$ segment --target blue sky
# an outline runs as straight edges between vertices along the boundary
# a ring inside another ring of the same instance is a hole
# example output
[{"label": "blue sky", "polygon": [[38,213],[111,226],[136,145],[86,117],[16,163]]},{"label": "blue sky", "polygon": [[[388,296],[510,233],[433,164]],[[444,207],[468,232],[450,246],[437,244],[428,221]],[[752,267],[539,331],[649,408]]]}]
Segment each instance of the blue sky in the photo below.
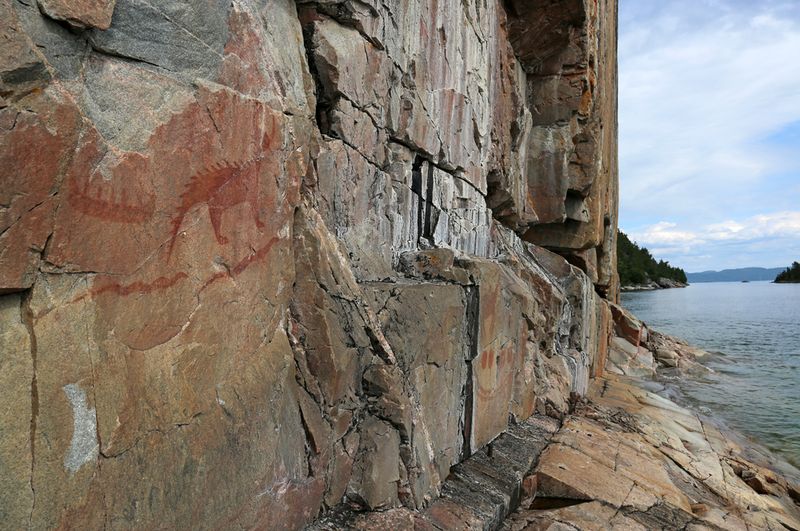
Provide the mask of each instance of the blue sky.
[{"label": "blue sky", "polygon": [[620,0],[619,55],[620,81],[620,228],[653,254],[689,271],[753,266],[784,267],[800,257],[800,0]]}]

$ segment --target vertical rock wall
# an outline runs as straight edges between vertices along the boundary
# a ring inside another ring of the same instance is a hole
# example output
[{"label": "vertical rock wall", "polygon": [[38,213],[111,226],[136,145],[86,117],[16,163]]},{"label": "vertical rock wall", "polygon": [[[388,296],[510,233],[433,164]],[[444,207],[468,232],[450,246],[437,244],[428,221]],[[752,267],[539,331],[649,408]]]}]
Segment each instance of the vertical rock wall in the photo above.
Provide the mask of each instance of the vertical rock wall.
[{"label": "vertical rock wall", "polygon": [[613,1],[505,2],[290,0],[72,2],[0,0],[0,416],[0,520],[9,528],[153,528],[299,528],[343,503],[369,508],[424,507],[437,497],[450,468],[532,413],[561,416],[604,365],[611,323],[607,300],[616,296],[613,248],[616,223],[616,7]]},{"label": "vertical rock wall", "polygon": [[618,289],[615,283],[616,222],[618,197],[617,168],[616,3],[612,0],[568,0],[556,2],[527,2],[523,0],[512,0],[508,3],[510,39],[527,77],[527,101],[532,117],[532,128],[528,140],[526,164],[528,191],[532,206],[524,219],[535,221],[523,235],[526,240],[559,252],[587,273],[604,295],[613,298]]}]

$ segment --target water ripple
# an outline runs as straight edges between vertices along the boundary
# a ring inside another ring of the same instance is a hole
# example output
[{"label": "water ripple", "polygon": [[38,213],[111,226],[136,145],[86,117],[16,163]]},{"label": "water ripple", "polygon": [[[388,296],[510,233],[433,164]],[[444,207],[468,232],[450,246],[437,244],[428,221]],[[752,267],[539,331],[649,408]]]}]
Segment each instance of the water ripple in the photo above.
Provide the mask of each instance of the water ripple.
[{"label": "water ripple", "polygon": [[781,285],[759,282],[745,283],[718,283],[696,284],[687,288],[622,294],[622,304],[653,328],[679,337],[714,353],[703,362],[716,372],[693,380],[682,379],[674,380],[683,394],[699,409],[707,409],[737,430],[749,435],[782,454],[792,463],[800,465],[800,285]]}]

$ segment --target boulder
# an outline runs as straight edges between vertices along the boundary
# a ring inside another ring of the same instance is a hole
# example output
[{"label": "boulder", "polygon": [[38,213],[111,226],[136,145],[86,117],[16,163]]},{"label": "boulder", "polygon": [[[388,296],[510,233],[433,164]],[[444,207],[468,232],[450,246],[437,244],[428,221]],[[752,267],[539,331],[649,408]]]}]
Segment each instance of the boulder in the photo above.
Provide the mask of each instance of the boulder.
[{"label": "boulder", "polygon": [[614,373],[642,377],[651,377],[655,375],[656,366],[651,352],[643,347],[637,347],[628,341],[620,337],[613,337],[607,361],[611,364],[609,369]]},{"label": "boulder", "polygon": [[646,343],[648,339],[648,330],[645,324],[639,320],[629,312],[620,306],[615,304],[609,304],[613,316],[615,333],[637,347],[642,343]]},{"label": "boulder", "polygon": [[660,288],[667,289],[671,288],[675,288],[686,287],[686,284],[678,281],[662,277],[658,279],[657,278],[656,282]]},{"label": "boulder", "polygon": [[660,348],[656,350],[656,359],[661,363],[668,367],[677,367],[679,358],[678,354],[673,350],[664,348]]},{"label": "boulder", "polygon": [[364,420],[361,428],[360,443],[358,450],[358,457],[354,465],[354,472],[348,491],[350,497],[361,502],[368,509],[389,508],[398,504],[398,490],[400,478],[400,469],[399,452],[400,440],[397,431],[388,424],[373,417]]},{"label": "boulder", "polygon": [[110,26],[116,0],[81,0],[77,1],[53,0],[38,0],[38,4],[43,13],[56,20],[64,21],[73,26],[80,28],[95,28],[106,31]]}]

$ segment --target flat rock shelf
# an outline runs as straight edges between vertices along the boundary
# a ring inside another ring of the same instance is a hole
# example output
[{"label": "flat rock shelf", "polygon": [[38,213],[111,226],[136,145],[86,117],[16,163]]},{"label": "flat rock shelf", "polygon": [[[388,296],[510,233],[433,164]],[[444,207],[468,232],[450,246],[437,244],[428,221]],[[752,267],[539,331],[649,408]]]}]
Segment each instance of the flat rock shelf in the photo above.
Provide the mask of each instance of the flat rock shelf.
[{"label": "flat rock shelf", "polygon": [[415,511],[404,507],[365,513],[341,508],[311,526],[311,530],[359,529],[364,530],[501,530],[510,531],[623,529],[630,530],[676,529],[695,530],[764,529],[779,531],[800,528],[800,494],[796,478],[788,478],[751,459],[749,450],[713,423],[667,399],[642,388],[641,380],[611,375],[594,381],[588,394],[561,423],[547,417],[535,416],[513,427],[482,450],[455,467],[442,486],[442,496],[425,510]]}]

